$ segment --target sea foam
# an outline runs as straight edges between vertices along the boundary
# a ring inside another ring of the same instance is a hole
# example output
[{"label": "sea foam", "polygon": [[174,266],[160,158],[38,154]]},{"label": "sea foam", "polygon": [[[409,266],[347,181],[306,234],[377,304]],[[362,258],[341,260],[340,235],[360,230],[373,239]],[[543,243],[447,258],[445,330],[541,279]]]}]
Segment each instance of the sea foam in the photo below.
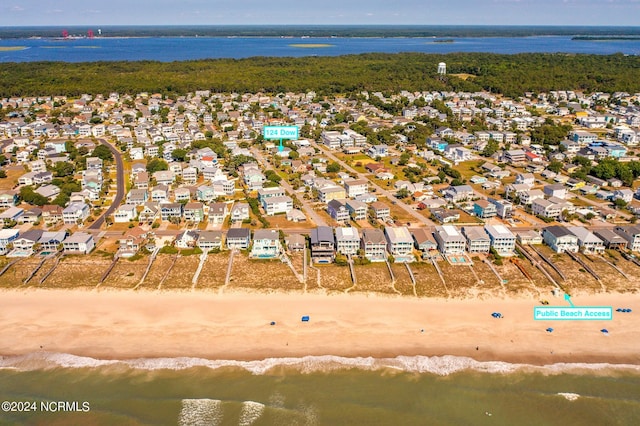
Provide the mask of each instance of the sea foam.
[{"label": "sea foam", "polygon": [[249,426],[253,424],[263,413],[265,409],[265,405],[257,402],[251,401],[245,401],[241,410],[239,422],[239,426]]},{"label": "sea foam", "polygon": [[581,397],[579,396],[581,395],[574,393],[558,393],[557,395],[561,396],[570,401],[574,401]]},{"label": "sea foam", "polygon": [[182,407],[179,415],[178,424],[181,426],[217,426],[222,422],[221,400],[205,399],[184,399],[182,402]]},{"label": "sea foam", "polygon": [[266,374],[277,368],[288,368],[304,374],[348,369],[375,370],[393,370],[414,373],[426,373],[444,376],[470,370],[479,372],[505,374],[526,370],[540,372],[544,374],[560,374],[570,372],[622,371],[640,373],[640,365],[596,363],[558,363],[541,366],[494,361],[478,361],[468,357],[454,356],[401,356],[390,358],[356,357],[352,358],[329,355],[317,356],[274,358],[251,361],[227,360],[209,360],[201,358],[180,357],[176,358],[144,358],[125,360],[104,360],[62,353],[36,352],[24,355],[0,357],[0,369],[14,369],[23,371],[42,370],[56,368],[95,368],[109,366],[115,366],[143,370],[183,370],[193,368],[207,368],[211,369],[230,368],[239,368],[256,375]]}]

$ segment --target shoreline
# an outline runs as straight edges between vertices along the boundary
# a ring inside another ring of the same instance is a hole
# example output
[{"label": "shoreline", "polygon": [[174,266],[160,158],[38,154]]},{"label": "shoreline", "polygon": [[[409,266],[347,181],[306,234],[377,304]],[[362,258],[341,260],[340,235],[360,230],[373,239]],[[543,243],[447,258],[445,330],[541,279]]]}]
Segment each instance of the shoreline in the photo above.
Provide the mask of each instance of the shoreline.
[{"label": "shoreline", "polygon": [[[0,356],[11,357],[39,353],[59,353],[104,360],[129,360],[184,357],[211,360],[256,361],[277,358],[302,358],[307,356],[386,359],[395,357],[440,356],[468,357],[481,362],[503,361],[508,363],[540,366],[561,363],[596,363],[640,365],[640,322],[631,314],[614,314],[613,321],[533,321],[533,307],[540,303],[531,299],[495,299],[481,300],[425,299],[374,295],[268,294],[245,292],[219,294],[212,292],[174,292],[102,290],[55,290],[29,289],[0,291],[3,308],[0,312]],[[603,306],[640,308],[640,295],[605,293],[594,295],[574,295],[572,299],[576,306]],[[551,305],[565,305],[561,297],[550,300]],[[503,313],[504,319],[493,319],[490,314],[495,311]],[[309,315],[310,322],[301,322],[302,315]],[[608,336],[599,332],[604,326],[609,330]],[[554,333],[544,332],[547,327],[554,327]]]}]

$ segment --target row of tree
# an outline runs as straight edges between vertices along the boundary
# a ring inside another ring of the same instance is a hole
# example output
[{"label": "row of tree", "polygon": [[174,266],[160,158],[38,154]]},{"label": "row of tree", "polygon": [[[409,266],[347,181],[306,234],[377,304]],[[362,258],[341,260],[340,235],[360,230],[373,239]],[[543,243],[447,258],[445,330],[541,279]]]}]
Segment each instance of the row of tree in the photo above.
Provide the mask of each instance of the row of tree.
[{"label": "row of tree", "polygon": [[[151,92],[172,95],[208,89],[218,92],[263,92],[274,93],[290,91],[303,92],[313,90],[321,94],[345,93],[355,96],[364,90],[396,93],[401,90],[421,91],[432,90],[476,91],[483,89],[511,96],[520,96],[527,91],[540,92],[560,89],[611,92],[619,91],[638,92],[640,88],[636,70],[640,68],[640,56],[610,55],[524,54],[510,55],[482,53],[425,54],[419,53],[384,54],[371,53],[336,57],[264,58],[202,60],[166,63],[151,61],[127,62],[122,61],[81,63],[48,62],[6,63],[0,64],[0,97],[21,96],[64,95],[77,96],[83,93],[108,93],[114,91],[125,93]],[[436,63],[446,61],[449,74],[444,80],[436,74]],[[470,74],[470,78],[464,79],[454,76],[459,73]]]}]

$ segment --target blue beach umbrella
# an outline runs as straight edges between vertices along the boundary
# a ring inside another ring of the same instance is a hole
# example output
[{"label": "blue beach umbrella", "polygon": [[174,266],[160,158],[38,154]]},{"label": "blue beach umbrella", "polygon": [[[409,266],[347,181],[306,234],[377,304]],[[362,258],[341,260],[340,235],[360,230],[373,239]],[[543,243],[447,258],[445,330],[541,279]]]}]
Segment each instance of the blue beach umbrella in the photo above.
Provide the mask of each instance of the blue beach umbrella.
[{"label": "blue beach umbrella", "polygon": [[605,334],[608,334],[608,330],[606,329],[601,329],[600,331]]},{"label": "blue beach umbrella", "polygon": [[550,327],[545,330],[550,333],[554,331],[554,329]]}]

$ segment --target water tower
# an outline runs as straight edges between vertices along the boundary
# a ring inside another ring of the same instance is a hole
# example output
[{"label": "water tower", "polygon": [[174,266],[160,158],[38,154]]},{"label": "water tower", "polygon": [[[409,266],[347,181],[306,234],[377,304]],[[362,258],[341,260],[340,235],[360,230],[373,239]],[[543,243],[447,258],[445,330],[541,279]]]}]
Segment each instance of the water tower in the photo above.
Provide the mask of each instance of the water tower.
[{"label": "water tower", "polygon": [[437,73],[441,75],[445,75],[446,73],[446,63],[442,62],[441,61],[438,65]]}]

